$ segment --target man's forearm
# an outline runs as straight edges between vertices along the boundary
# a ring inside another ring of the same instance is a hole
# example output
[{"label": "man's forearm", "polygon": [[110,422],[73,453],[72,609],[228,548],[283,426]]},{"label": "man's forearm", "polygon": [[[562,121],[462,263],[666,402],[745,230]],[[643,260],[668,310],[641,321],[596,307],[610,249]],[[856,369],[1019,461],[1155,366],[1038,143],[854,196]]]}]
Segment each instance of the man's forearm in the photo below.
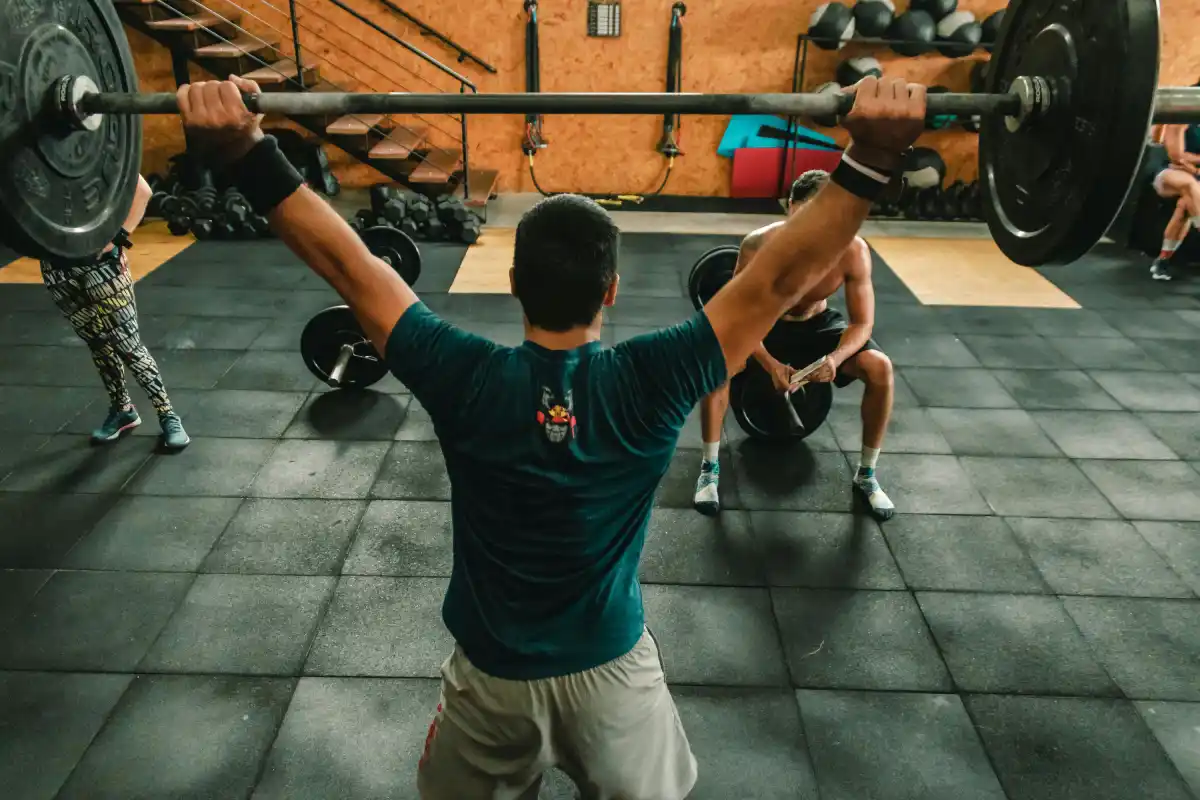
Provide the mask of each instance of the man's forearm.
[{"label": "man's forearm", "polygon": [[747,272],[757,272],[759,279],[765,282],[781,307],[786,307],[813,288],[834,266],[838,257],[853,241],[870,211],[871,201],[856,196],[831,182],[772,235],[747,268]]},{"label": "man's forearm", "polygon": [[843,363],[850,357],[859,352],[869,341],[873,328],[871,324],[851,323],[843,332],[837,347],[829,356],[839,365]]},{"label": "man's forearm", "polygon": [[268,217],[272,229],[281,240],[318,275],[340,292],[355,279],[355,269],[386,268],[371,257],[360,237],[329,205],[307,186],[302,186],[272,210]]},{"label": "man's forearm", "polygon": [[771,366],[775,362],[775,358],[767,351],[764,344],[760,343],[757,348],[753,351],[752,356],[762,367],[767,368]]}]

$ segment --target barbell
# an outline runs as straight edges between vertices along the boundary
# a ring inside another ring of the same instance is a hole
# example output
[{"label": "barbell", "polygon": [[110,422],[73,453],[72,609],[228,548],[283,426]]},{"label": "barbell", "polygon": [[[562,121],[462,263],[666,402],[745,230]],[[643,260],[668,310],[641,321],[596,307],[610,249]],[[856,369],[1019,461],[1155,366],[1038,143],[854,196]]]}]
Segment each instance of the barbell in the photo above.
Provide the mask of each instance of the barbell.
[{"label": "barbell", "polygon": [[[980,170],[986,219],[999,248],[1014,261],[1029,266],[1074,261],[1098,242],[1116,216],[1133,182],[1151,123],[1200,122],[1200,88],[1157,88],[1160,39],[1158,0],[1013,0],[1005,15],[982,94],[936,94],[929,98],[929,116],[981,117]],[[178,113],[173,94],[140,94],[128,43],[111,0],[0,0],[0,240],[23,255],[85,264],[117,234],[132,201],[141,157],[142,133],[134,115]],[[778,114],[796,116],[849,113],[852,98],[833,94],[542,94],[370,94],[307,92],[247,96],[248,108],[263,113],[338,115],[362,113],[566,114]]]}]

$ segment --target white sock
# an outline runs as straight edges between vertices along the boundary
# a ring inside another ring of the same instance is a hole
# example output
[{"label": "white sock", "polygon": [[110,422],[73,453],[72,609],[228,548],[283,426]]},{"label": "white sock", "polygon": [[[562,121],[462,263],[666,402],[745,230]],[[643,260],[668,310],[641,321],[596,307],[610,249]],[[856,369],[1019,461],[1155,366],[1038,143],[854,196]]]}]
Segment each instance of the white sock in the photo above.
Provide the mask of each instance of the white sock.
[{"label": "white sock", "polygon": [[867,468],[868,469],[875,469],[880,452],[880,448],[872,448],[864,446],[861,451],[859,469]]},{"label": "white sock", "polygon": [[719,456],[720,441],[710,443],[708,442],[703,443],[702,456],[704,461],[717,463]]}]

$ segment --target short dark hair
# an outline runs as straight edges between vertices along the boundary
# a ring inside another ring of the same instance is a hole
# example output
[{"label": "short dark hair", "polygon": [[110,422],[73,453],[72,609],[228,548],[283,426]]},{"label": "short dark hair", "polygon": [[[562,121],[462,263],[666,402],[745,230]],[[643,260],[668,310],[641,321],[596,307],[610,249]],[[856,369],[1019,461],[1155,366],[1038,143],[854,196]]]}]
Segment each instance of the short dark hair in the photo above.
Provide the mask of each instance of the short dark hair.
[{"label": "short dark hair", "polygon": [[560,194],[543,199],[522,216],[516,231],[513,267],[514,291],[530,324],[548,331],[561,332],[591,323],[600,310],[606,293],[615,279],[619,244],[619,229],[607,212],[595,202],[580,195]]},{"label": "short dark hair", "polygon": [[789,194],[789,205],[806,202],[814,196],[830,179],[830,174],[823,170],[816,169],[807,171],[797,177],[791,186]]}]

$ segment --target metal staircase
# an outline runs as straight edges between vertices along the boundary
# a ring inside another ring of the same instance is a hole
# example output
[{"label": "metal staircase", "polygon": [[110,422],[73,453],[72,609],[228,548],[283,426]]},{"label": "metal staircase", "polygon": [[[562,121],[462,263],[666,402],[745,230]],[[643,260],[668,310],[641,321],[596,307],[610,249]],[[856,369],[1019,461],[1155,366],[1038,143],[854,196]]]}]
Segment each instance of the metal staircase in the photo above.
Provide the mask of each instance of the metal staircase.
[{"label": "metal staircase", "polygon": [[[219,78],[235,73],[258,82],[264,91],[413,91],[319,33],[318,24],[330,23],[377,53],[386,48],[388,61],[423,85],[418,91],[445,91],[400,62],[399,51],[403,49],[455,79],[461,92],[476,91],[473,82],[337,0],[274,0],[258,0],[253,11],[226,0],[209,0],[212,8],[196,0],[112,0],[125,24],[167,47],[172,54],[177,83],[186,80],[188,61]],[[360,115],[337,117],[290,115],[288,119],[396,183],[427,195],[456,194],[470,206],[485,207],[499,173],[469,165],[466,115]],[[265,128],[280,121],[267,117]]]}]

